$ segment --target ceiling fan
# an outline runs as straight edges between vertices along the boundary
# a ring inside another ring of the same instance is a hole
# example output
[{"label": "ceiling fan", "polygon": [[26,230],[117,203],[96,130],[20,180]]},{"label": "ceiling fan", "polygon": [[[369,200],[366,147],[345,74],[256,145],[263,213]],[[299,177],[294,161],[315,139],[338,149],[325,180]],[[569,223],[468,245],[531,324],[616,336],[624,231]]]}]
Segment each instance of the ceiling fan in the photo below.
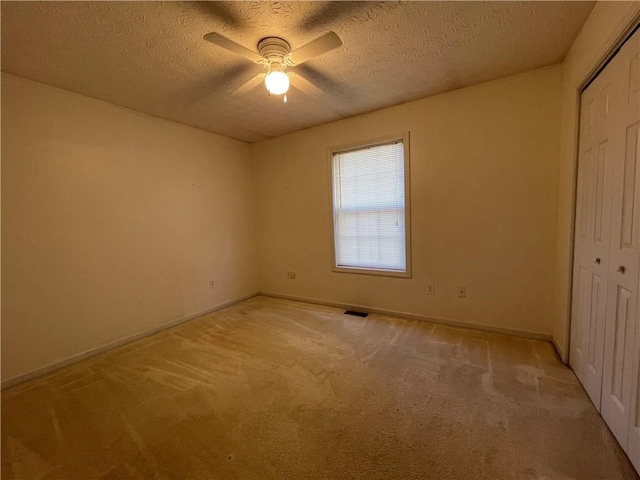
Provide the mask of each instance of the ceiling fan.
[{"label": "ceiling fan", "polygon": [[271,95],[284,95],[284,102],[287,101],[286,93],[290,84],[308,95],[316,95],[321,93],[320,89],[296,72],[284,71],[289,67],[294,67],[341,46],[343,41],[333,32],[329,32],[320,37],[293,51],[287,41],[278,37],[267,37],[260,40],[257,45],[258,53],[246,48],[215,32],[205,34],[204,39],[216,45],[241,56],[253,62],[263,65],[267,69],[266,73],[260,74],[249,80],[233,92],[234,95],[243,94],[256,87],[264,80],[265,86]]}]

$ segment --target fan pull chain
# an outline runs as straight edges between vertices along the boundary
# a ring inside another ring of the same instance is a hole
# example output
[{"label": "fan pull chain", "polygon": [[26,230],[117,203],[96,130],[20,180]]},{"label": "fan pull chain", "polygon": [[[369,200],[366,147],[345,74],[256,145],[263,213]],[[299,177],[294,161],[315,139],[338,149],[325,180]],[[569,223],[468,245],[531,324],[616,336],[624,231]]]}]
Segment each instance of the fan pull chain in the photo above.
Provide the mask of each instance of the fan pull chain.
[{"label": "fan pull chain", "polygon": [[284,103],[287,103],[287,96],[285,92],[284,99]]}]

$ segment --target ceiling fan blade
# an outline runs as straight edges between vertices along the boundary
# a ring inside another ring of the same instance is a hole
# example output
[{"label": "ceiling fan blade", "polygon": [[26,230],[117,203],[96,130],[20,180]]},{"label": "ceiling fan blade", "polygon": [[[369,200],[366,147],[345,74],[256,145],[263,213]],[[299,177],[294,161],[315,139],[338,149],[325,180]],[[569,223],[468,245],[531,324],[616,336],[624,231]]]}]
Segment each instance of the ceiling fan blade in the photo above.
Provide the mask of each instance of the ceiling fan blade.
[{"label": "ceiling fan blade", "polygon": [[295,72],[289,73],[291,85],[305,94],[309,96],[318,96],[323,93],[321,89],[317,87],[311,82],[299,74]]},{"label": "ceiling fan blade", "polygon": [[294,65],[298,65],[311,59],[341,46],[342,42],[335,32],[328,32],[328,33],[295,50],[289,54],[289,58]]},{"label": "ceiling fan blade", "polygon": [[232,92],[232,95],[241,95],[246,93],[255,88],[262,83],[265,75],[263,74],[259,74],[246,82],[238,88]]},{"label": "ceiling fan blade", "polygon": [[203,37],[205,40],[215,44],[227,50],[244,57],[251,61],[258,63],[262,62],[263,58],[257,53],[244,47],[221,35],[214,32],[212,32],[207,34]]},{"label": "ceiling fan blade", "polygon": [[234,4],[209,1],[196,1],[194,2],[185,2],[181,4],[182,8],[188,8],[190,7],[201,14],[204,14],[232,28],[242,28],[243,19],[237,12]]}]

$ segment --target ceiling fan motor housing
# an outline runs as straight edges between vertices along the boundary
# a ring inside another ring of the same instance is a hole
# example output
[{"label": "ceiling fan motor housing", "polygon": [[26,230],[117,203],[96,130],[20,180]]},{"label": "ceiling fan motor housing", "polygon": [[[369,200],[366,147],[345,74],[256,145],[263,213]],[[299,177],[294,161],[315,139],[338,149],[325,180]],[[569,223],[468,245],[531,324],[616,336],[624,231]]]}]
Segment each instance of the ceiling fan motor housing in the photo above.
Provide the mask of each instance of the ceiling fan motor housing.
[{"label": "ceiling fan motor housing", "polygon": [[273,71],[278,70],[282,70],[285,66],[285,57],[290,53],[291,48],[288,42],[281,38],[277,37],[266,37],[259,41],[258,46],[258,50],[261,56],[266,59],[269,65],[269,69]]}]

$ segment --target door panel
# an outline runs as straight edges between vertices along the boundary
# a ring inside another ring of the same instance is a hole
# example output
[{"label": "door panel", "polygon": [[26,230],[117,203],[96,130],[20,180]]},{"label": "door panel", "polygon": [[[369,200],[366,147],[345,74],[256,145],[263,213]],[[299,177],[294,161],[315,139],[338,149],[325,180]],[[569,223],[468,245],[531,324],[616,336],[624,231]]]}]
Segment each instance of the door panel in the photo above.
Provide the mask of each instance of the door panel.
[{"label": "door panel", "polygon": [[637,221],[635,221],[637,206],[635,201],[636,181],[636,168],[638,153],[638,133],[640,126],[640,121],[627,128],[626,143],[626,149],[624,157],[622,208],[621,230],[620,241],[620,249],[634,249],[635,239],[637,236]]},{"label": "door panel", "polygon": [[603,309],[600,303],[603,296],[601,287],[604,280],[598,275],[594,273],[591,276],[591,283],[589,321],[588,348],[587,365],[592,373],[596,374],[599,368],[596,342],[597,336],[596,334],[598,318],[601,317]]},{"label": "door panel", "polygon": [[612,91],[610,102],[611,118],[609,136],[610,154],[613,172],[610,263],[608,274],[608,300],[606,318],[601,414],[616,437],[638,469],[640,457],[640,438],[638,428],[638,368],[639,364],[638,287],[640,261],[639,216],[640,194],[639,136],[640,128],[640,81],[638,57],[640,50],[640,33],[636,32],[632,38],[627,41],[605,69],[613,74],[618,82]]},{"label": "door panel", "polygon": [[607,170],[608,159],[607,152],[607,140],[599,144],[598,155],[598,160],[596,166],[595,205],[594,242],[604,245],[608,239],[607,231],[610,225],[604,225],[604,220],[605,214],[604,209],[608,207],[608,203],[605,197],[605,181]]},{"label": "door panel", "polygon": [[[638,338],[638,328],[635,337],[632,359],[633,359],[632,374],[635,379],[635,381],[632,387],[631,405],[626,448],[625,449],[634,466],[636,471],[640,472],[640,386],[639,388],[640,379],[638,375],[638,366],[639,350],[638,346],[640,342]],[[636,323],[639,320],[636,314]]]},{"label": "door panel", "polygon": [[[624,178],[627,194],[623,199],[626,206],[623,216],[621,236],[622,246],[627,249],[632,249],[640,243],[638,238],[640,225],[640,194],[639,190],[640,180],[640,32],[636,31],[632,38],[624,45],[621,51],[629,60],[625,62],[628,70],[628,84],[624,89],[627,93],[627,123],[625,151],[624,155],[627,171]],[[626,450],[636,470],[640,471],[640,342],[640,314],[639,310],[640,306],[636,300],[636,309],[634,313],[633,322],[636,326],[630,358],[631,364],[630,380],[632,384],[630,417]],[[634,277],[637,296],[640,279],[640,269],[637,248],[636,249],[636,272],[628,272]],[[630,195],[631,190],[635,191],[635,196]],[[629,178],[633,167],[632,179]]]},{"label": "door panel", "polygon": [[629,382],[626,382],[628,375],[625,374],[631,365],[625,363],[626,357],[625,353],[626,349],[625,346],[627,337],[627,332],[632,322],[631,315],[633,295],[630,291],[618,285],[617,292],[611,309],[615,312],[612,334],[613,343],[612,348],[611,382],[611,388],[608,393],[616,403],[618,407],[624,410],[626,409],[626,401]]},{"label": "door panel", "polygon": [[588,243],[589,237],[589,215],[590,211],[589,206],[590,205],[589,198],[589,182],[592,159],[592,149],[588,148],[582,156],[579,175],[579,199],[578,203],[580,223],[580,244]]},{"label": "door panel", "polygon": [[607,300],[610,239],[612,171],[608,129],[609,131],[612,90],[609,76],[601,74],[582,94],[581,121],[576,214],[576,232],[574,250],[574,277],[570,363],[596,407],[600,408],[606,308]]}]

